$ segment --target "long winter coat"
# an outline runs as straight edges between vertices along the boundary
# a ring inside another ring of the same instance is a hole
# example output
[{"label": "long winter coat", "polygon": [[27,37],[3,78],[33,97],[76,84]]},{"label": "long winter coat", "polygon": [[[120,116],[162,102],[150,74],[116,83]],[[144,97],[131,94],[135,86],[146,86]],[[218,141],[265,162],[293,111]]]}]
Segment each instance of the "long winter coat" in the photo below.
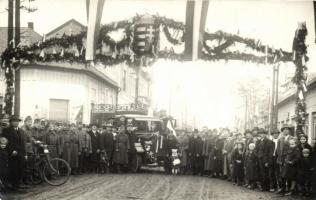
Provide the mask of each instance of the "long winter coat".
[{"label": "long winter coat", "polygon": [[24,126],[21,128],[24,130],[25,136],[25,143],[26,141],[25,146],[26,152],[32,154],[30,153],[34,153],[34,146],[33,148],[34,140],[32,130],[30,127]]},{"label": "long winter coat", "polygon": [[59,137],[56,133],[55,131],[48,131],[45,135],[44,139],[44,143],[45,143],[49,146],[47,146],[50,153],[50,157],[53,158],[58,158],[61,153],[61,146]]},{"label": "long winter coat", "polygon": [[256,181],[258,178],[258,158],[255,153],[256,152],[250,151],[248,150],[245,157],[245,168],[246,172],[245,176],[248,181]]},{"label": "long winter coat", "polygon": [[238,151],[238,149],[235,149],[232,155],[233,169],[234,173],[234,177],[243,178],[244,176],[244,162],[243,151],[241,152]]},{"label": "long winter coat", "polygon": [[186,135],[184,135],[179,138],[179,147],[181,158],[180,156],[181,160],[181,165],[182,167],[186,167],[188,164],[188,157],[189,141],[189,137]]},{"label": "long winter coat", "polygon": [[77,132],[71,131],[69,131],[68,134],[65,134],[63,140],[64,145],[63,148],[62,158],[68,162],[71,168],[77,168],[79,163],[78,157],[79,155],[79,149],[82,149],[80,148],[79,135],[75,133]]},{"label": "long winter coat", "polygon": [[8,177],[8,169],[9,159],[9,155],[7,149],[1,149],[0,147],[0,180],[5,181]]},{"label": "long winter coat", "polygon": [[231,174],[230,166],[231,160],[231,156],[233,151],[234,145],[234,141],[232,140],[226,140],[224,144],[223,151],[222,150],[223,154],[223,175],[227,175],[226,176]]},{"label": "long winter coat", "polygon": [[115,136],[115,147],[113,157],[113,163],[116,164],[127,164],[128,162],[128,157],[127,153],[130,148],[130,145],[128,137],[125,133],[120,133]]},{"label": "long winter coat", "polygon": [[297,147],[293,148],[288,147],[287,152],[285,160],[285,178],[289,179],[294,180],[297,178],[298,167],[298,163],[301,157],[301,153]]},{"label": "long winter coat", "polygon": [[313,171],[312,169],[314,168],[312,158],[310,157],[306,157],[299,159],[298,168],[298,180],[301,184],[307,181],[309,181],[313,180]]},{"label": "long winter coat", "polygon": [[203,145],[202,154],[204,158],[204,170],[206,171],[210,171],[211,167],[210,168],[211,162],[211,154],[213,146],[212,145],[212,139],[208,137],[209,138],[207,138],[203,141]]},{"label": "long winter coat", "polygon": [[84,131],[80,131],[78,132],[79,136],[79,141],[81,149],[81,151],[86,151],[88,153],[92,152],[91,136],[86,132]]}]

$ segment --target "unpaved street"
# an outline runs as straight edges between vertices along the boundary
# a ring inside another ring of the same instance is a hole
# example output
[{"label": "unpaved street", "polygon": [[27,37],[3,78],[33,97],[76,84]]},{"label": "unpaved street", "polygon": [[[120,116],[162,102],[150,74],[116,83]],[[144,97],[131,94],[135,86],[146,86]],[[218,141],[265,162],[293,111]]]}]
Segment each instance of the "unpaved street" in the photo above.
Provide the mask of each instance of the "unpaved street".
[{"label": "unpaved street", "polygon": [[27,193],[23,194],[8,194],[5,199],[8,200],[63,200],[96,200],[100,199],[105,200],[109,199],[113,200],[134,199],[149,199],[164,200],[168,199],[177,200],[206,200],[210,199],[223,200],[253,200],[257,199],[268,200],[282,199],[286,200],[291,199],[304,199],[299,197],[294,198],[282,197],[266,192],[253,191],[233,185],[229,182],[221,180],[194,176],[176,176],[153,173],[141,173],[139,174],[116,174],[98,175],[92,174],[72,177],[68,183],[59,187],[54,187],[43,184],[32,189]]}]

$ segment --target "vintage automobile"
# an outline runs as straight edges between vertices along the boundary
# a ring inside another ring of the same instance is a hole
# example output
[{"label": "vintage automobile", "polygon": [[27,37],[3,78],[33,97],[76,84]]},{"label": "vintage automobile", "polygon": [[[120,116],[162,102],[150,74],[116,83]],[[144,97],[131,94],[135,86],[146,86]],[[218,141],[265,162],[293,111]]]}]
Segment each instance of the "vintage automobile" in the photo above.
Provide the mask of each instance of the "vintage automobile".
[{"label": "vintage automobile", "polygon": [[151,117],[140,115],[125,114],[125,115],[116,115],[116,121],[126,121],[127,124],[132,122],[136,139],[136,143],[130,145],[134,145],[136,151],[132,159],[132,171],[136,172],[140,170],[141,166],[154,167],[164,167],[165,171],[170,171],[170,160],[169,155],[170,145],[170,141],[176,142],[176,137],[170,134],[170,125],[173,126],[175,125],[175,120],[169,117],[163,118]]}]

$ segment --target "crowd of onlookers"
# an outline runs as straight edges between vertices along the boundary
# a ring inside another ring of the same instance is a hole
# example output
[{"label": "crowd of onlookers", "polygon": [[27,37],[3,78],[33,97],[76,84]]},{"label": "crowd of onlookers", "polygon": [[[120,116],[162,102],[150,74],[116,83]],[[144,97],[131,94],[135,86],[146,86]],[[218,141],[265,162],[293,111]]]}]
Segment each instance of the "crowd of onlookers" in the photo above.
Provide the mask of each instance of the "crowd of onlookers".
[{"label": "crowd of onlookers", "polygon": [[117,124],[114,126],[110,123],[104,124],[100,128],[95,124],[87,126],[80,123],[76,124],[70,124],[54,122],[49,122],[45,120],[36,119],[33,121],[31,117],[26,117],[22,126],[20,123],[22,121],[17,117],[14,116],[10,118],[3,117],[0,121],[0,185],[2,189],[13,190],[28,189],[32,183],[30,179],[32,171],[32,165],[34,165],[34,155],[39,154],[37,145],[40,141],[47,145],[50,158],[61,158],[68,162],[71,168],[72,175],[80,175],[84,173],[98,173],[102,174],[110,171],[119,173],[128,171],[131,158],[135,151],[131,144],[136,142],[136,137],[133,131],[133,126],[126,124]]},{"label": "crowd of onlookers", "polygon": [[274,192],[278,194],[291,195],[295,194],[308,196],[315,195],[315,184],[316,179],[315,174],[316,157],[315,149],[315,144],[313,148],[307,143],[308,139],[306,135],[302,134],[295,136],[292,126],[284,125],[280,132],[276,129],[271,131],[270,136],[265,129],[254,128],[253,130],[246,130],[244,134],[236,132],[231,132],[227,129],[215,130],[209,130],[206,128],[200,132],[196,130],[192,133],[182,132],[178,138],[179,142],[179,154],[181,162],[181,170],[183,174],[190,173],[207,176],[214,178],[221,178],[230,181],[239,186],[243,186],[255,190]]},{"label": "crowd of onlookers", "polygon": [[[167,139],[152,149],[164,148],[167,159],[171,150],[177,148],[180,161],[180,173],[185,174],[191,173],[195,175],[208,176],[214,178],[221,178],[232,182],[237,185],[249,188],[289,195],[297,194],[309,196],[315,195],[315,184],[316,147],[309,146],[307,136],[303,134],[295,135],[292,126],[283,125],[280,132],[276,129],[269,134],[266,130],[259,128],[244,131],[244,134],[233,132],[228,129],[212,130],[205,128],[201,131],[196,130],[192,132],[181,131],[177,133],[177,140],[172,134],[164,133]],[[21,120],[15,116],[9,117],[2,117],[0,121],[0,191],[4,189],[15,190],[28,188],[32,184],[30,180],[34,155],[38,153],[36,144],[40,141],[47,144],[50,158],[62,158],[70,164],[72,175],[80,175],[86,173],[104,173],[111,172],[118,173],[131,170],[132,159],[136,154],[135,142],[139,142],[134,132],[133,124],[119,124],[107,123],[100,127],[95,124],[88,126],[81,124],[70,124],[54,122],[26,117],[23,124],[20,124]],[[172,158],[169,156],[171,169]]]}]

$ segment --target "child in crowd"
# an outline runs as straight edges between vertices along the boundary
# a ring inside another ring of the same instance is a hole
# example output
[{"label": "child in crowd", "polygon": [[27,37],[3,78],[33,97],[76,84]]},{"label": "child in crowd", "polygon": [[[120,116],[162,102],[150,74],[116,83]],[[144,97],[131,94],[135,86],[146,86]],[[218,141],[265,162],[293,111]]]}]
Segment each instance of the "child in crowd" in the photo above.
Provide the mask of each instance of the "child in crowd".
[{"label": "child in crowd", "polygon": [[257,175],[258,169],[258,158],[256,154],[255,153],[255,145],[254,143],[250,143],[245,158],[245,169],[247,173],[245,174],[248,181],[248,188],[250,189],[254,189],[256,185],[257,184],[255,184],[258,178],[258,173]]},{"label": "child in crowd", "polygon": [[242,144],[241,142],[236,144],[237,146],[237,147],[234,151],[232,155],[233,168],[234,172],[234,176],[233,178],[234,184],[236,184],[239,186],[241,186],[243,182],[244,176],[244,161],[243,152],[244,154],[243,146],[243,142]]},{"label": "child in crowd", "polygon": [[312,181],[314,168],[310,150],[306,148],[302,150],[302,154],[303,156],[300,160],[298,166],[298,180],[300,192],[300,194],[306,196],[310,196],[312,191]]},{"label": "child in crowd", "polygon": [[291,139],[289,142],[289,147],[286,153],[285,161],[286,173],[286,178],[289,184],[290,188],[289,187],[289,192],[284,195],[290,196],[288,195],[293,195],[295,191],[297,177],[298,165],[299,161],[301,157],[301,154],[298,147],[297,146],[296,139]]},{"label": "child in crowd", "polygon": [[6,138],[2,137],[0,139],[0,191],[4,192],[6,186],[8,182],[8,161],[9,157],[8,152],[6,148],[8,141]]}]

